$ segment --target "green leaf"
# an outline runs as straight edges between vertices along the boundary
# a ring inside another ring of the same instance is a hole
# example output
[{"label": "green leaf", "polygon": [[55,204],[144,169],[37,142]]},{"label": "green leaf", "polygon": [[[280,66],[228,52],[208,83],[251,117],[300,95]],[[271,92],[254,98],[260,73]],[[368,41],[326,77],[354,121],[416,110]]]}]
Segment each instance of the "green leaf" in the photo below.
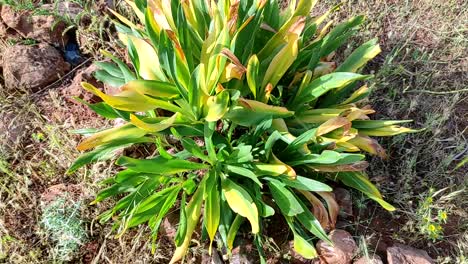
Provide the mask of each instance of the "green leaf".
[{"label": "green leaf", "polygon": [[290,153],[298,150],[302,148],[313,138],[315,138],[317,129],[313,129],[309,130],[300,135],[289,144],[283,152],[286,153]]},{"label": "green leaf", "polygon": [[119,68],[122,73],[125,80],[125,83],[136,79],[135,75],[124,62],[113,55],[107,51],[103,50],[101,50],[101,52],[105,57],[109,58],[118,65]]},{"label": "green leaf", "polygon": [[106,71],[102,70],[96,70],[98,71],[94,72],[94,77],[98,80],[112,87],[120,87],[125,84],[125,79],[123,78],[116,77],[110,74]]},{"label": "green leaf", "polygon": [[126,120],[129,120],[129,113],[115,109],[109,105],[107,103],[103,102],[92,104],[89,103],[77,97],[74,97],[75,100],[86,105],[92,110],[99,115],[105,118],[110,119],[122,118]]},{"label": "green leaf", "polygon": [[110,62],[94,62],[95,65],[103,71],[110,75],[111,76],[119,78],[124,80],[124,76],[122,72],[119,68],[119,67],[114,64]]},{"label": "green leaf", "polygon": [[312,213],[311,213],[309,208],[296,196],[297,199],[301,205],[304,211],[303,213],[297,215],[296,217],[297,219],[302,225],[305,228],[311,233],[315,235],[318,238],[329,243],[330,244],[332,244],[332,242],[327,235],[325,231],[322,227],[320,223]]},{"label": "green leaf", "polygon": [[207,193],[205,193],[206,199],[205,204],[204,221],[206,229],[210,239],[210,243],[209,252],[211,252],[212,244],[220,222],[220,197],[218,188],[216,183],[210,190],[206,189]]},{"label": "green leaf", "polygon": [[231,109],[225,116],[225,118],[229,119],[233,122],[240,125],[245,126],[253,126],[258,124],[266,120],[271,119],[281,118],[288,117],[294,115],[294,112],[282,107],[268,105],[260,102],[244,99],[239,99],[239,104]]},{"label": "green leaf", "polygon": [[212,138],[214,133],[215,123],[216,122],[205,122],[204,127],[204,134],[205,144],[208,154],[209,157],[212,162],[216,161],[216,153]]},{"label": "green leaf", "polygon": [[139,93],[139,94],[151,96],[157,98],[172,100],[180,98],[180,95],[175,85],[165,82],[150,80],[134,80],[127,83],[123,86],[121,88],[122,91],[129,90],[135,91]]},{"label": "green leaf", "polygon": [[260,186],[261,188],[262,186],[262,185],[256,174],[250,170],[246,168],[232,165],[226,165],[226,170],[228,171],[239,175],[244,176],[250,179]]},{"label": "green leaf", "polygon": [[204,104],[205,114],[205,120],[209,122],[212,122],[217,121],[223,117],[228,110],[228,108],[230,100],[229,92],[225,90],[223,90],[215,96],[210,96],[207,100],[205,106]]},{"label": "green leaf", "polygon": [[271,192],[276,204],[277,204],[283,214],[289,216],[294,216],[303,212],[303,209],[297,200],[294,196],[285,186],[285,184],[277,180],[269,178],[268,186],[270,187]]},{"label": "green leaf", "polygon": [[187,230],[187,217],[185,209],[186,203],[186,196],[185,191],[182,196],[182,197],[179,214],[179,225],[174,239],[176,246],[181,246],[184,240],[185,235]]},{"label": "green leaf", "polygon": [[253,234],[259,233],[259,222],[257,206],[256,205],[247,191],[232,181],[228,179],[224,179],[222,182],[223,193],[231,209],[236,213],[248,219],[251,225]]},{"label": "green leaf", "polygon": [[234,148],[233,152],[232,152],[226,160],[226,163],[235,164],[244,163],[249,162],[253,160],[252,151],[252,146],[250,145],[245,145],[241,144]]},{"label": "green leaf", "polygon": [[249,88],[253,95],[253,98],[257,99],[257,95],[258,83],[257,83],[259,68],[259,63],[258,59],[256,55],[252,55],[249,60],[248,62],[246,75],[247,81]]},{"label": "green leaf", "polygon": [[369,76],[352,73],[344,72],[336,72],[334,73],[328,74],[320,77],[314,80],[308,85],[299,93],[295,97],[291,104],[288,105],[293,109],[296,109],[305,103],[316,99],[327,92],[334,89],[339,89],[355,81],[359,80],[363,80],[369,78]]},{"label": "green leaf", "polygon": [[290,179],[286,177],[281,177],[281,181],[288,186],[299,190],[312,191],[317,192],[322,191],[329,192],[333,190],[331,187],[321,182],[297,175],[295,179],[293,180]]},{"label": "green leaf", "polygon": [[78,169],[90,163],[94,162],[107,160],[113,157],[117,151],[127,147],[133,144],[138,143],[151,142],[151,138],[145,137],[142,138],[117,140],[105,145],[99,147],[92,151],[86,153],[82,155],[77,159],[75,161],[70,167],[67,172],[67,174],[73,173]]},{"label": "green leaf", "polygon": [[289,165],[294,166],[305,164],[315,163],[316,164],[332,164],[338,162],[342,157],[340,153],[333,151],[329,150],[325,150],[320,154],[312,154],[304,155],[299,159],[292,160],[287,162]]},{"label": "green leaf", "polygon": [[160,156],[152,159],[147,159],[145,160],[135,159],[123,156],[117,160],[116,164],[129,168],[132,170],[145,173],[163,174],[168,175],[184,172],[196,170],[200,170],[209,168],[209,166],[205,164],[196,163],[184,160],[176,159],[167,159]]},{"label": "green leaf", "polygon": [[227,245],[226,245],[229,251],[232,251],[235,239],[236,236],[239,229],[245,218],[238,214],[232,223],[227,236]]},{"label": "green leaf", "polygon": [[201,147],[198,146],[196,142],[192,139],[188,138],[182,138],[181,141],[182,145],[184,149],[185,150],[189,152],[194,156],[203,160],[207,162],[211,162],[209,158],[204,154],[204,152]]},{"label": "green leaf", "polygon": [[348,57],[334,72],[356,72],[366,64],[370,60],[376,56],[382,51],[377,43],[378,39],[375,38],[363,44],[359,47],[352,53]]},{"label": "green leaf", "polygon": [[390,211],[396,210],[393,206],[384,201],[379,191],[362,173],[358,172],[339,172],[336,177],[346,185],[350,187],[354,188],[362,192],[370,198],[378,202],[381,206]]}]

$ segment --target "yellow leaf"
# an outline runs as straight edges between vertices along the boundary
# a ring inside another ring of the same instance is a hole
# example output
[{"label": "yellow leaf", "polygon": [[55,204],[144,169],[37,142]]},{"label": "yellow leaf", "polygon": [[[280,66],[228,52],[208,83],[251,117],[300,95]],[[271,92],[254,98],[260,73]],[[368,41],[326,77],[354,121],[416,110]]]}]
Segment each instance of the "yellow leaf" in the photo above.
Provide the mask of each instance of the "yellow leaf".
[{"label": "yellow leaf", "polygon": [[138,30],[139,27],[129,20],[117,12],[111,9],[107,9],[122,22],[131,28]]},{"label": "yellow leaf", "polygon": [[298,47],[299,35],[303,28],[305,24],[305,18],[297,25],[299,34],[290,33],[288,39],[287,45],[282,48],[275,56],[268,67],[266,72],[262,83],[262,87],[265,87],[269,82],[274,88],[279,81],[283,76],[295,60],[298,54]]},{"label": "yellow leaf", "polygon": [[203,203],[204,185],[206,184],[201,184],[196,191],[188,205],[186,207],[187,225],[186,234],[183,243],[177,247],[171,260],[169,264],[172,264],[180,260],[185,256],[190,243],[193,232],[198,223],[201,213],[202,201]]},{"label": "yellow leaf", "polygon": [[422,131],[420,130],[416,130],[409,128],[396,125],[391,125],[393,126],[389,126],[372,129],[360,129],[359,132],[364,135],[371,136],[392,136],[404,133],[413,133]]},{"label": "yellow leaf", "polygon": [[145,16],[136,5],[134,2],[134,1],[129,0],[125,0],[125,1],[132,9],[135,13],[139,19],[141,24],[145,24]]},{"label": "yellow leaf", "polygon": [[127,44],[129,40],[133,43],[138,54],[139,60],[139,74],[143,79],[148,80],[153,80],[166,81],[166,77],[162,71],[159,61],[159,58],[154,47],[144,40],[127,34],[119,33],[119,39],[125,44]]},{"label": "yellow leaf", "polygon": [[158,81],[148,80],[132,80],[121,87],[121,91],[131,90],[135,91],[142,95],[147,95],[158,98],[170,99],[171,100],[181,98],[178,89],[172,84]]},{"label": "yellow leaf", "polygon": [[360,149],[365,151],[373,155],[376,155],[384,159],[388,157],[387,156],[385,150],[376,140],[364,135],[359,135],[347,141]]},{"label": "yellow leaf", "polygon": [[306,240],[294,231],[294,239],[293,243],[294,247],[294,251],[301,255],[303,257],[307,259],[313,259],[318,257],[317,253],[313,245],[311,244]]},{"label": "yellow leaf", "polygon": [[344,133],[342,134],[347,134],[349,131],[351,127],[351,122],[347,119],[343,117],[336,117],[331,119],[320,125],[317,129],[316,136],[320,136],[342,127],[344,128]]},{"label": "yellow leaf", "polygon": [[94,94],[99,97],[105,102],[109,105],[117,109],[127,111],[144,112],[155,109],[156,105],[151,103],[151,98],[142,95],[134,91],[124,91],[120,93],[113,96],[104,93],[92,85],[88,83],[81,83],[82,87],[86,90]]},{"label": "yellow leaf", "polygon": [[222,183],[223,192],[230,207],[234,212],[248,219],[251,225],[253,234],[257,234],[259,231],[259,226],[258,211],[256,206],[248,192],[238,185],[229,179],[225,179]]},{"label": "yellow leaf", "polygon": [[341,105],[343,105],[356,102],[356,99],[361,97],[369,93],[370,91],[370,90],[367,85],[364,85],[352,93],[350,97],[341,103]]},{"label": "yellow leaf", "polygon": [[256,169],[257,169],[259,174],[264,175],[276,176],[283,175],[287,175],[289,178],[294,179],[296,178],[296,173],[294,169],[290,166],[284,163],[280,160],[272,153],[271,153],[269,163],[255,163],[254,165]]},{"label": "yellow leaf", "polygon": [[210,96],[207,100],[205,105],[204,108],[206,112],[205,119],[206,121],[211,122],[221,119],[228,110],[228,106],[230,98],[229,96],[229,92],[224,90],[214,96]]},{"label": "yellow leaf", "polygon": [[346,111],[346,109],[311,109],[313,110],[308,110],[300,113],[293,118],[295,119],[288,120],[288,124],[300,125],[304,123],[315,124],[320,124],[325,122],[333,118],[340,116],[340,114]]},{"label": "yellow leaf", "polygon": [[234,78],[239,80],[242,79],[245,69],[242,68],[232,63],[228,63],[225,67],[225,68],[221,77],[219,81],[222,83],[228,82],[229,81]]},{"label": "yellow leaf", "polygon": [[76,148],[81,151],[87,150],[106,143],[110,142],[114,140],[125,139],[134,139],[143,137],[147,132],[141,129],[130,124],[127,124],[120,127],[117,127],[98,132],[87,138],[82,141]]},{"label": "yellow leaf", "polygon": [[163,120],[158,123],[147,123],[140,119],[135,115],[134,114],[130,114],[130,122],[136,126],[146,131],[151,132],[159,132],[164,130],[172,126],[177,118],[178,114],[176,113],[171,117]]}]

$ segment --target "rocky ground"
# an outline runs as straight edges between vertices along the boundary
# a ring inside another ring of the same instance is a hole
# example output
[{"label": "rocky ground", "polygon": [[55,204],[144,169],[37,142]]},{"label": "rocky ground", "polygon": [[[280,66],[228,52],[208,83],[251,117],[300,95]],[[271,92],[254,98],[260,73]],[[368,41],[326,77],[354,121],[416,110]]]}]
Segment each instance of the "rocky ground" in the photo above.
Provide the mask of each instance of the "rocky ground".
[{"label": "rocky ground", "polygon": [[[92,61],[101,59],[98,50],[102,48],[125,57],[115,39],[108,8],[114,8],[132,18],[122,1],[31,1],[7,1],[1,6],[0,21],[1,84],[0,96],[0,263],[48,263],[61,262],[84,263],[167,263],[174,248],[172,241],[178,216],[172,213],[164,223],[164,230],[154,253],[146,228],[135,229],[116,240],[110,224],[100,224],[94,219],[111,204],[89,205],[100,186],[99,182],[113,174],[113,163],[99,163],[70,176],[64,173],[79,154],[74,148],[81,137],[76,134],[86,128],[100,128],[113,125],[98,117],[75,99],[79,98],[92,102],[95,98],[81,89],[80,82],[87,81],[112,94],[116,89],[104,86],[94,79]],[[390,201],[399,208],[395,214],[388,213],[357,193],[337,188],[335,194],[341,208],[337,229],[330,233],[334,246],[318,241],[316,245],[321,258],[313,261],[305,261],[291,249],[291,237],[281,219],[272,218],[267,224],[265,237],[270,263],[321,263],[325,264],[372,263],[468,263],[467,182],[467,166],[456,166],[468,155],[468,56],[468,35],[466,29],[468,4],[463,1],[387,1],[347,1],[335,16],[338,21],[360,13],[368,14],[369,21],[363,30],[342,52],[346,54],[364,40],[378,35],[383,52],[366,71],[377,74],[373,83],[374,93],[370,101],[380,113],[379,118],[415,119],[414,127],[427,129],[422,133],[382,140],[390,156],[388,160],[373,159],[369,174]],[[206,241],[195,240],[186,261],[190,263],[258,263],[257,254],[246,229],[244,239],[240,239],[230,259],[220,250],[208,256]],[[338,2],[329,0],[321,2],[314,12],[318,13]],[[446,221],[437,220],[441,211],[448,215]]]}]

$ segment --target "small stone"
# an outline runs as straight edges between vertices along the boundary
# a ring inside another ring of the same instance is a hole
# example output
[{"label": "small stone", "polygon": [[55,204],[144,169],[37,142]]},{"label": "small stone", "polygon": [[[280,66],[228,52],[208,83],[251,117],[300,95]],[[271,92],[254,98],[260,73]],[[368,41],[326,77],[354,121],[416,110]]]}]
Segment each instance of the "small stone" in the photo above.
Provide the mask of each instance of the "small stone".
[{"label": "small stone", "polygon": [[331,241],[333,242],[334,246],[330,245],[325,241],[321,240],[316,244],[317,251],[322,261],[329,264],[350,264],[352,260],[354,255],[358,248],[352,236],[347,231],[336,229],[331,232],[329,236]]},{"label": "small stone", "polygon": [[177,231],[177,227],[176,229],[177,224],[179,221],[179,214],[177,213],[171,213],[167,215],[166,216],[162,222],[162,228],[160,228],[162,235],[163,235],[171,240],[175,238]]},{"label": "small stone", "polygon": [[400,244],[396,244],[391,247],[387,248],[387,260],[389,264],[430,264],[435,263],[432,258],[428,255],[426,251],[418,249],[413,248],[405,245]]},{"label": "small stone", "polygon": [[382,260],[381,259],[378,255],[372,255],[374,256],[370,256],[366,257],[366,256],[361,257],[353,262],[353,264],[383,264]]},{"label": "small stone", "polygon": [[232,255],[229,261],[230,264],[249,264],[256,263],[255,259],[258,254],[258,253],[254,245],[248,241],[241,238],[238,238],[237,245],[232,251]]},{"label": "small stone", "polygon": [[36,45],[17,45],[8,47],[4,52],[3,57],[3,71],[6,88],[12,90],[19,89],[23,89],[34,92],[48,85],[57,80],[62,76],[70,69],[70,65],[64,61],[59,51],[47,44],[43,43]]}]

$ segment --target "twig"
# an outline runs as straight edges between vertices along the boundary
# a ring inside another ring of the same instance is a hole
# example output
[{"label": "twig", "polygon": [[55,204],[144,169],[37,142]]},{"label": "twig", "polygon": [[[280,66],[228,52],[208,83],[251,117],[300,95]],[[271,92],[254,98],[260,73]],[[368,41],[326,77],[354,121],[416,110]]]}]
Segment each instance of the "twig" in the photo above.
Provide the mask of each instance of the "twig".
[{"label": "twig", "polygon": [[89,62],[92,58],[88,58],[80,64],[75,67],[59,79],[52,83],[44,87],[30,95],[31,98],[33,99],[41,93],[46,90],[50,88],[63,81],[64,79],[72,74],[82,67],[84,65]]},{"label": "twig", "polygon": [[437,92],[439,91],[421,90],[413,90],[407,91],[404,93],[423,93],[439,95],[453,94],[458,93],[468,92],[468,88],[466,89],[455,90],[449,91],[443,91]]}]

